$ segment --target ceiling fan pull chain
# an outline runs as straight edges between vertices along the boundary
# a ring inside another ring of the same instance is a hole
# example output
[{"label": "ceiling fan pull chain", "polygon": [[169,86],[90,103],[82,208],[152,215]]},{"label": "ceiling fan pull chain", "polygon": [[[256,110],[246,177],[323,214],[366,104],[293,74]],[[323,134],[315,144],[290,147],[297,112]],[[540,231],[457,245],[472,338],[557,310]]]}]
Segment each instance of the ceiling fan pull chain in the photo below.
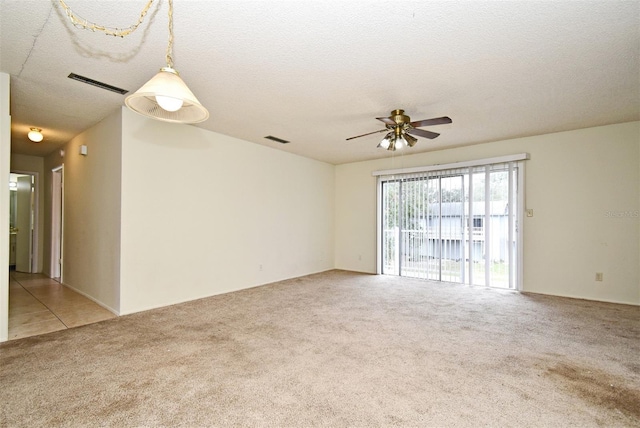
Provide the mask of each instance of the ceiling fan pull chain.
[{"label": "ceiling fan pull chain", "polygon": [[73,25],[77,28],[89,30],[94,31],[92,32],[99,31],[104,33],[107,35],[124,38],[134,32],[143,21],[154,0],[149,0],[148,2],[142,11],[136,23],[124,29],[113,27],[102,26],[89,21],[75,14],[67,4],[62,0],[59,1]]}]

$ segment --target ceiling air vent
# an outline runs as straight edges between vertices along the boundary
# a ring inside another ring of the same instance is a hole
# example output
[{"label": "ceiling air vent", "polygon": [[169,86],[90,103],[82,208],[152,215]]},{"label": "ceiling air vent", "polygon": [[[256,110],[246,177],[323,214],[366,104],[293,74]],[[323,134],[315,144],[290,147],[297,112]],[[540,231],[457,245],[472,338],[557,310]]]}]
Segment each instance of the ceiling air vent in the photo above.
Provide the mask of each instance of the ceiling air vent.
[{"label": "ceiling air vent", "polygon": [[291,143],[289,142],[291,141],[284,140],[277,137],[275,137],[270,135],[263,138],[269,139],[276,142],[283,144]]},{"label": "ceiling air vent", "polygon": [[101,82],[82,76],[78,75],[74,73],[69,73],[68,78],[81,82],[107,90],[118,93],[122,95],[127,94],[128,90],[123,89]]}]

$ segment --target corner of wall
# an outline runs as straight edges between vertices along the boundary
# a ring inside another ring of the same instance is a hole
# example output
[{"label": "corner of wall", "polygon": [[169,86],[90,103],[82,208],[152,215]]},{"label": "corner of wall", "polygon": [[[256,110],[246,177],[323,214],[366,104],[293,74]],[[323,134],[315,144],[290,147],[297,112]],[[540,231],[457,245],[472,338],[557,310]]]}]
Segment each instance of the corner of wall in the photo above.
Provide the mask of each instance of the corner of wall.
[{"label": "corner of wall", "polygon": [[[122,143],[122,110],[117,110],[92,127],[76,136],[65,145],[64,170],[64,229],[63,282],[115,312],[120,311],[120,267],[121,199]],[[87,147],[87,155],[82,155],[79,148],[83,145]],[[47,161],[56,162],[55,157]]]},{"label": "corner of wall", "polygon": [[[10,78],[8,74],[0,72],[0,177],[5,177],[0,183],[0,206],[5,207],[9,207],[10,194],[7,182],[10,173],[11,119],[9,107],[10,91]],[[0,342],[8,340],[9,295],[9,209],[2,209],[0,212]]]}]

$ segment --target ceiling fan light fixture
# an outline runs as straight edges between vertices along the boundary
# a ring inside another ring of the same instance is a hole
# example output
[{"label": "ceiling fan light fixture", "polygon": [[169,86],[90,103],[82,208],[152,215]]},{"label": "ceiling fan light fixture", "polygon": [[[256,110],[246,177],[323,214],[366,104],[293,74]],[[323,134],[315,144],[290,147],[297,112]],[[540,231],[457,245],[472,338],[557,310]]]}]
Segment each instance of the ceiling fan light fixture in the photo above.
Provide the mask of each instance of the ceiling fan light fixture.
[{"label": "ceiling fan light fixture", "polygon": [[395,126],[390,134],[391,136],[391,143],[389,146],[388,150],[393,151],[401,149],[408,144],[406,140],[403,137],[404,132],[400,126]]},{"label": "ceiling fan light fixture", "polygon": [[417,142],[417,139],[414,137],[406,133],[405,132],[403,136],[406,143],[409,147],[413,147]]},{"label": "ceiling fan light fixture", "polygon": [[40,128],[31,127],[30,130],[27,135],[29,139],[33,142],[38,143],[42,141],[43,139],[43,135]]},{"label": "ceiling fan light fixture", "polygon": [[385,135],[385,136],[381,142],[379,143],[377,147],[380,148],[389,149],[391,143],[394,137],[394,132],[392,131]]}]

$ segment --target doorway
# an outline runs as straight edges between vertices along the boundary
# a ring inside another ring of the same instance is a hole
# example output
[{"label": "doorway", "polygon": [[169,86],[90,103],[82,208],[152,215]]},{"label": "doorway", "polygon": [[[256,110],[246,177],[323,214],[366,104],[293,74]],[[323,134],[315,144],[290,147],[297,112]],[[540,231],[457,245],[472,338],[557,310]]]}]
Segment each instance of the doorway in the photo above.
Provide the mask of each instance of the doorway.
[{"label": "doorway", "polygon": [[37,271],[37,218],[37,178],[35,173],[21,172],[16,171],[10,174],[10,245],[9,267],[19,272],[30,273]]}]

